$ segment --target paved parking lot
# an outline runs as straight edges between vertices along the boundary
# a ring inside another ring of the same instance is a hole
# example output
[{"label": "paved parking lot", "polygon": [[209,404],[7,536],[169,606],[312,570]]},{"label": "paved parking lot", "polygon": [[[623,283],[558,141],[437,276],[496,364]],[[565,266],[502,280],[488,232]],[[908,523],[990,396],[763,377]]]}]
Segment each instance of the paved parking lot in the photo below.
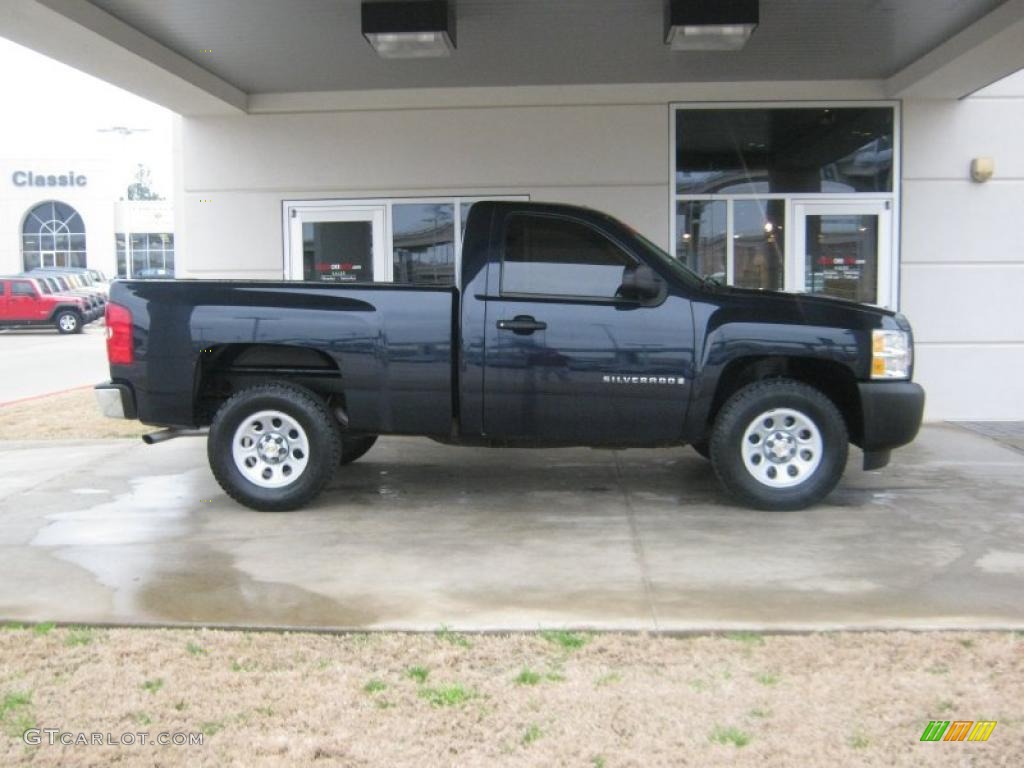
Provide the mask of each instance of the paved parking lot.
[{"label": "paved parking lot", "polygon": [[0,404],[26,398],[93,384],[109,378],[105,347],[105,329],[101,323],[91,323],[78,335],[62,335],[50,328],[18,329],[0,329],[0,357],[3,361],[4,376],[0,376]]},{"label": "paved parking lot", "polygon": [[120,440],[58,443],[0,443],[0,515],[5,523],[0,530],[0,619],[231,624],[343,628],[508,629],[556,626],[677,630],[734,627],[785,629],[833,627],[1024,627],[1024,454],[982,435],[949,425],[927,427],[914,445],[898,453],[891,468],[864,474],[852,464],[829,504],[796,514],[755,512],[732,506],[720,493],[707,464],[688,449],[605,451],[574,449],[529,451],[458,449],[416,439],[383,439],[363,460],[339,472],[331,488],[309,510],[264,515],[236,506],[221,493],[207,469],[203,439],[182,439],[151,447]]}]

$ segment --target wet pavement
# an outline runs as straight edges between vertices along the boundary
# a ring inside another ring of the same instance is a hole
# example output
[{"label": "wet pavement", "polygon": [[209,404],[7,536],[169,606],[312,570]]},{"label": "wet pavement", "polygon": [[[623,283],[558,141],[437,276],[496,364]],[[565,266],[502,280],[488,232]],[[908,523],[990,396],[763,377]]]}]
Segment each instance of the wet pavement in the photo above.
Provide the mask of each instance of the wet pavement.
[{"label": "wet pavement", "polygon": [[139,441],[0,443],[0,568],[0,620],[401,629],[529,629],[559,627],[680,630],[725,628],[790,629],[841,627],[1024,627],[1024,455],[982,435],[951,425],[930,426],[882,472],[862,473],[855,449],[844,481],[827,503],[803,512],[765,513],[734,507],[720,491],[708,464],[689,449],[598,451],[586,449],[490,450],[447,447],[419,439],[385,438],[361,461],[339,471],[330,489],[308,509],[290,513],[258,513],[236,505],[221,492],[207,469],[204,439],[186,438],[145,448]]}]

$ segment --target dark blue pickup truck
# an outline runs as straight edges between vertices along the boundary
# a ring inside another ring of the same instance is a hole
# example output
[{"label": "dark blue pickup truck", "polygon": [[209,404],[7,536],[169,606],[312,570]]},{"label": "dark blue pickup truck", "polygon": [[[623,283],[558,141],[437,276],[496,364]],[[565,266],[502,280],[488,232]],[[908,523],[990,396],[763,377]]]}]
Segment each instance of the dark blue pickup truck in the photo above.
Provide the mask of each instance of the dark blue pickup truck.
[{"label": "dark blue pickup truck", "polygon": [[890,311],[834,299],[729,288],[699,277],[627,226],[599,212],[565,205],[485,201],[472,206],[464,239],[460,288],[429,288],[387,283],[349,285],[251,281],[116,281],[106,310],[111,380],[96,387],[103,412],[168,428],[149,437],[150,442],[207,427],[210,468],[228,495],[257,510],[285,510],[299,507],[320,493],[339,465],[357,460],[381,434],[419,435],[462,445],[650,447],[690,444],[710,461],[723,486],[742,502],[762,509],[798,509],[819,501],[834,489],[847,463],[848,442],[863,448],[865,470],[886,466],[892,449],[912,441],[921,422],[925,394],[912,378],[912,333],[906,318]]}]

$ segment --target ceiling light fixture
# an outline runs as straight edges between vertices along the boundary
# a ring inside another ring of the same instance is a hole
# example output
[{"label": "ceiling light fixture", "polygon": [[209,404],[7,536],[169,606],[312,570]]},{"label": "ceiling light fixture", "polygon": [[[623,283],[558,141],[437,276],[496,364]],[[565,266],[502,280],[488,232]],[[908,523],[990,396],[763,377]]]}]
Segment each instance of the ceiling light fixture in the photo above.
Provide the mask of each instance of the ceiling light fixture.
[{"label": "ceiling light fixture", "polygon": [[742,49],[759,23],[759,0],[667,0],[665,8],[665,42],[675,51],[717,51]]},{"label": "ceiling light fixture", "polygon": [[429,58],[449,56],[456,47],[456,38],[454,8],[444,0],[404,0],[395,2],[363,2],[361,9],[363,35],[382,58]]}]

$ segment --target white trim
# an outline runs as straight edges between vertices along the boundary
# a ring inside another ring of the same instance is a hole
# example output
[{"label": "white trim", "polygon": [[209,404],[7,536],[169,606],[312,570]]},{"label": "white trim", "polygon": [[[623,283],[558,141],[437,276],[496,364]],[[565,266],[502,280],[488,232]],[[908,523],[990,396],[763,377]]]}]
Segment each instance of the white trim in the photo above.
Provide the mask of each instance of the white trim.
[{"label": "white trim", "polygon": [[[899,309],[900,240],[902,185],[902,104],[899,100],[870,98],[863,100],[818,100],[808,99],[784,101],[713,101],[673,102],[668,105],[669,133],[669,254],[676,257],[677,229],[676,207],[678,202],[720,200],[727,202],[728,231],[727,238],[727,271],[729,282],[733,281],[733,234],[732,229],[733,201],[786,199],[786,218],[784,288],[787,292],[798,290],[802,282],[790,267],[795,246],[793,230],[794,200],[809,201],[888,201],[891,207],[891,225],[889,229],[888,266],[879,265],[879,279],[887,284],[887,295],[879,294],[879,302],[894,309]],[[893,109],[893,152],[892,191],[877,193],[776,193],[694,194],[678,193],[676,187],[676,114],[679,110],[712,109],[841,108],[845,107],[885,107]]]},{"label": "white trim", "polygon": [[878,220],[876,251],[876,306],[891,308],[895,306],[890,272],[883,267],[887,262],[891,264],[892,230],[892,211],[891,200],[880,198],[867,198],[859,201],[841,200],[825,200],[818,198],[800,198],[792,200],[793,220],[791,224],[793,248],[792,253],[787,255],[787,271],[792,264],[793,280],[797,292],[807,292],[804,277],[806,273],[806,216],[849,215],[875,215]]},{"label": "white trim", "polygon": [[721,82],[552,85],[486,87],[468,87],[265,93],[251,93],[248,99],[248,113],[256,114],[393,110],[429,110],[475,108],[607,106],[612,105],[640,105],[659,106],[673,102],[741,101],[745,99],[824,100],[838,97],[849,99],[880,99],[886,96],[882,80],[843,80],[823,81],[807,80],[803,81],[743,81]]}]

